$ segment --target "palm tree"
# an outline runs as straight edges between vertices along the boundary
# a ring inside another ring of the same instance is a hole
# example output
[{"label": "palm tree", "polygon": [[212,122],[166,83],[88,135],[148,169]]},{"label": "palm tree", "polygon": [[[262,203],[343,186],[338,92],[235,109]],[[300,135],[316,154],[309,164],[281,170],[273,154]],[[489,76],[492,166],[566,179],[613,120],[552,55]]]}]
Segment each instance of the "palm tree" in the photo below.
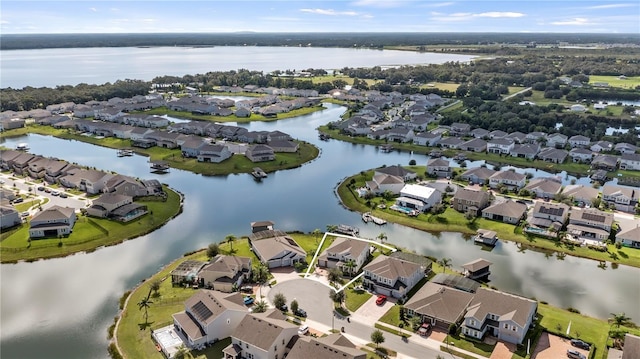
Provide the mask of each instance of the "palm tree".
[{"label": "palm tree", "polygon": [[160,295],[159,293],[160,287],[161,289],[162,280],[158,279],[157,279],[153,281],[152,281],[150,286],[150,290],[154,292],[154,297],[158,297]]},{"label": "palm tree", "polygon": [[449,258],[443,258],[439,260],[438,261],[437,263],[443,267],[443,273],[444,273],[447,267],[451,267],[451,259]]},{"label": "palm tree", "polygon": [[326,227],[328,232],[335,232],[337,230],[338,226],[336,225],[327,225]]},{"label": "palm tree", "polygon": [[612,326],[615,325],[617,329],[621,326],[626,326],[630,324],[631,324],[631,318],[626,316],[624,312],[616,314],[617,313],[611,313],[612,317],[607,320],[610,322]]},{"label": "palm tree", "polygon": [[312,231],[312,236],[313,234],[315,238],[315,242],[317,245],[318,241],[318,238],[321,233],[320,229],[317,228]]},{"label": "palm tree", "polygon": [[188,349],[183,345],[181,345],[175,353],[173,358],[178,359],[184,359],[191,356],[189,353]]},{"label": "palm tree", "polygon": [[346,271],[348,275],[353,276],[354,272],[354,268],[356,267],[356,263],[353,259],[349,259],[344,263],[343,267],[347,269]]},{"label": "palm tree", "polygon": [[252,309],[252,312],[255,313],[263,313],[268,309],[268,305],[266,301],[262,300],[257,302],[256,302]]},{"label": "palm tree", "polygon": [[226,242],[230,244],[230,253],[232,253],[234,252],[233,247],[233,243],[236,239],[236,236],[232,235],[234,234],[230,234],[225,237]]},{"label": "palm tree", "polygon": [[385,232],[381,232],[376,238],[380,240],[381,244],[383,242],[388,238]]},{"label": "palm tree", "polygon": [[261,298],[261,287],[265,284],[268,279],[269,273],[268,269],[263,263],[259,263],[253,270],[253,281],[259,284],[260,293],[259,293]]},{"label": "palm tree", "polygon": [[150,299],[151,293],[151,289],[150,289],[146,298],[141,299],[138,303],[139,310],[141,310],[144,308],[145,325],[146,324],[148,323],[148,309],[153,302]]}]

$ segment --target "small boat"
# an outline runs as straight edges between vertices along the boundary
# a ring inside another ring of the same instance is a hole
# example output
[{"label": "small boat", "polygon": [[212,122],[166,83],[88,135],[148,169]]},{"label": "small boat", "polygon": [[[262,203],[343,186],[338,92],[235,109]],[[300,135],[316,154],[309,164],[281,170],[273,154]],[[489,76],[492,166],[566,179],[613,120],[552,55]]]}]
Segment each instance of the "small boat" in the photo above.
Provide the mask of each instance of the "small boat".
[{"label": "small boat", "polygon": [[251,173],[252,176],[257,180],[262,180],[260,179],[265,178],[268,176],[266,172],[264,172],[261,168],[257,167],[255,167]]},{"label": "small boat", "polygon": [[170,168],[170,166],[164,161],[150,161],[151,172],[154,173],[161,174],[168,173]]},{"label": "small boat", "polygon": [[29,147],[27,143],[19,143],[16,147],[17,151],[18,150],[24,151],[29,150]]},{"label": "small boat", "polygon": [[383,225],[387,223],[387,221],[381,218],[373,216],[370,216],[371,221],[378,225]]},{"label": "small boat", "polygon": [[120,149],[119,151],[118,149],[117,156],[119,157],[132,156],[134,155],[134,151],[129,149]]},{"label": "small boat", "polygon": [[319,139],[323,141],[328,141],[330,138],[331,137],[323,133],[322,132],[319,136]]},{"label": "small boat", "polygon": [[366,212],[362,214],[362,220],[366,223],[367,223],[372,220],[371,215],[371,213],[370,212]]},{"label": "small boat", "polygon": [[387,153],[391,152],[393,150],[393,146],[390,144],[383,144],[385,145],[380,145],[379,148],[382,152]]}]

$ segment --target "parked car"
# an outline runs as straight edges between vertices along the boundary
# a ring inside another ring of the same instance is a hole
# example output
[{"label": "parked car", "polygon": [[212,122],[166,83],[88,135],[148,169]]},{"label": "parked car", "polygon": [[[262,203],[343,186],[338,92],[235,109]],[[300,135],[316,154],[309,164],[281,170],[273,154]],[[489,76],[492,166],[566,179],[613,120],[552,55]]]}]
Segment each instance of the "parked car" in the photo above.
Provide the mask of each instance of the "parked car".
[{"label": "parked car", "polygon": [[13,203],[21,203],[25,200],[21,197],[19,197],[15,199],[14,198]]},{"label": "parked car", "polygon": [[248,293],[253,293],[253,287],[251,286],[243,286],[239,289],[243,292]]},{"label": "parked car", "polygon": [[578,351],[569,349],[568,351],[567,349],[567,357],[573,359],[586,359],[586,356],[579,352]]},{"label": "parked car", "polygon": [[38,186],[37,189],[39,191],[44,191],[45,189],[45,187],[43,186]]},{"label": "parked car", "polygon": [[67,198],[68,196],[65,192],[61,192],[59,195],[60,198]]},{"label": "parked car", "polygon": [[287,312],[288,311],[288,307],[285,303],[285,305],[283,305],[279,308],[277,308],[284,312]]},{"label": "parked car", "polygon": [[59,196],[60,194],[60,192],[56,190],[52,190],[54,191],[51,191],[51,195],[55,196]]},{"label": "parked car", "polygon": [[387,296],[385,295],[378,295],[376,300],[376,304],[378,305],[382,305],[386,302],[387,298]]},{"label": "parked car", "polygon": [[249,296],[245,296],[243,300],[245,305],[250,305],[254,303],[254,298]]},{"label": "parked car", "polygon": [[302,309],[298,308],[294,313],[294,315],[301,317],[307,317],[307,312]]},{"label": "parked car", "polygon": [[587,343],[579,339],[573,339],[570,341],[572,346],[582,349],[588,350],[590,349],[590,345]]},{"label": "parked car", "polygon": [[21,213],[21,217],[27,217],[31,214],[27,211]]},{"label": "parked car", "polygon": [[300,327],[298,331],[298,335],[302,335],[306,334],[309,330],[309,329],[308,325],[305,324]]}]

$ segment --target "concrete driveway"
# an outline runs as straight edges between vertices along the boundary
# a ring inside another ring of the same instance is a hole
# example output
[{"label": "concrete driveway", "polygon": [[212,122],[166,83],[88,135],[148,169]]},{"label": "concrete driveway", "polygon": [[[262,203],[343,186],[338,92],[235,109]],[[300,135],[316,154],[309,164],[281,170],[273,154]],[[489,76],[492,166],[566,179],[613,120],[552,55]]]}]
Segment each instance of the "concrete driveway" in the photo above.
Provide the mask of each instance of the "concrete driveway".
[{"label": "concrete driveway", "polygon": [[299,304],[299,308],[306,311],[309,319],[323,321],[327,318],[331,318],[333,310],[333,303],[329,296],[330,289],[321,283],[316,281],[298,277],[296,278],[281,282],[278,279],[278,283],[269,290],[268,299],[272,304],[274,296],[278,293],[284,294],[287,300],[287,306],[295,299]]},{"label": "concrete driveway", "polygon": [[576,350],[588,357],[588,351],[581,349],[572,346],[569,340],[558,336],[543,332],[535,348],[531,357],[533,359],[549,359],[566,358],[566,354],[568,349]]},{"label": "concrete driveway", "polygon": [[374,295],[368,300],[352,315],[352,319],[356,321],[368,324],[372,326],[395,304],[395,299],[390,298],[382,305],[377,305],[376,302],[377,297],[378,296]]}]

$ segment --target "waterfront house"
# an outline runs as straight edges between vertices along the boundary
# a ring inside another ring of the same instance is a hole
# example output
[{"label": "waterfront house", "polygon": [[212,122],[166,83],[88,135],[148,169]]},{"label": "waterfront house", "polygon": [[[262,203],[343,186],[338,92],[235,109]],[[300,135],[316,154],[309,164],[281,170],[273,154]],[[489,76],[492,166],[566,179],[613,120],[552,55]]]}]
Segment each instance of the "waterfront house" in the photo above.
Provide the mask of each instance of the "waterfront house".
[{"label": "waterfront house", "polygon": [[422,212],[428,210],[436,204],[441,202],[442,196],[441,192],[433,188],[415,184],[406,184],[400,192],[400,196],[396,200],[396,205],[413,209]]},{"label": "waterfront house", "polygon": [[149,189],[140,181],[132,177],[119,174],[115,174],[106,181],[102,192],[108,193],[119,194],[130,196],[135,198],[136,197],[151,195],[155,194],[149,191]]},{"label": "waterfront house", "polygon": [[588,163],[592,160],[593,156],[593,152],[589,149],[583,148],[573,148],[569,153],[569,155],[574,163]]},{"label": "waterfront house", "polygon": [[44,210],[40,211],[34,215],[29,224],[29,237],[35,239],[47,237],[56,237],[67,236],[72,232],[76,219],[75,209],[55,205]]},{"label": "waterfront house", "polygon": [[378,294],[382,294],[387,296],[401,299],[405,299],[409,291],[424,277],[425,268],[416,263],[396,258],[380,255],[374,259],[364,267],[363,286],[373,291]]},{"label": "waterfront house", "polygon": [[244,281],[249,280],[251,276],[252,262],[251,258],[241,256],[225,255],[219,254],[212,259],[198,271],[197,277],[200,286],[204,286],[208,288],[222,292],[229,293],[233,292],[235,288],[240,288]]},{"label": "waterfront house", "polygon": [[638,147],[631,144],[622,142],[623,143],[618,143],[614,146],[614,150],[621,153],[622,154],[634,154],[638,149]]},{"label": "waterfront house", "polygon": [[568,138],[566,135],[558,133],[553,133],[555,134],[551,134],[546,137],[546,144],[548,147],[557,148],[563,148],[567,145]]},{"label": "waterfront house", "polygon": [[482,139],[478,138],[474,138],[459,145],[459,148],[462,150],[474,152],[485,152],[487,147],[487,142]]},{"label": "waterfront house", "polygon": [[568,156],[569,152],[563,149],[554,148],[550,147],[546,147],[539,152],[537,156],[540,160],[547,162],[555,163],[559,164],[564,162]]},{"label": "waterfront house", "polygon": [[220,163],[226,160],[232,156],[232,152],[229,150],[229,146],[225,145],[217,144],[209,144],[205,143],[199,148],[198,153],[196,157],[198,162]]},{"label": "waterfront house", "polygon": [[275,141],[270,141],[266,144],[272,148],[274,152],[279,153],[285,152],[288,153],[293,153],[297,152],[299,148],[299,144],[297,142],[291,141],[277,140],[273,140]]},{"label": "waterfront house", "polygon": [[0,230],[8,229],[22,223],[21,219],[20,214],[14,207],[10,206],[0,205]]},{"label": "waterfront house", "polygon": [[488,192],[481,190],[474,190],[466,188],[459,188],[456,192],[451,201],[453,208],[462,213],[470,213],[474,216],[480,215],[481,211],[489,205],[490,197]]},{"label": "waterfront house", "polygon": [[413,138],[413,143],[417,145],[433,147],[434,146],[442,139],[441,134],[438,134],[430,132],[420,132],[422,133],[415,134]]},{"label": "waterfront house", "polygon": [[634,248],[640,248],[640,225],[635,225],[637,226],[629,230],[623,231],[616,235],[616,242],[620,243],[624,246]]},{"label": "waterfront house", "polygon": [[252,233],[249,237],[250,245],[253,251],[263,264],[270,268],[293,266],[296,262],[304,262],[306,258],[306,251],[290,236],[279,230],[269,230]]},{"label": "waterfront house", "polygon": [[92,216],[102,218],[106,218],[110,216],[115,209],[133,203],[133,197],[125,195],[113,193],[104,193],[98,198],[93,200],[91,206],[86,209],[86,214]]},{"label": "waterfront house", "polygon": [[432,326],[448,332],[450,325],[460,323],[468,306],[473,298],[473,294],[465,291],[430,282],[428,282],[422,287],[405,303],[404,308],[409,316],[419,316],[422,323],[428,323]]},{"label": "waterfront house", "polygon": [[615,171],[617,168],[619,158],[615,156],[609,155],[597,154],[591,162],[591,167],[594,169],[600,169],[608,171]]},{"label": "waterfront house", "polygon": [[275,154],[272,148],[266,145],[260,144],[251,145],[246,149],[245,155],[250,161],[254,162],[258,162],[271,161],[275,159]]},{"label": "waterfront house", "polygon": [[366,181],[365,185],[368,190],[376,195],[381,194],[387,191],[396,195],[400,193],[405,184],[404,180],[400,177],[392,175],[382,173],[378,173],[373,176],[372,181]]},{"label": "waterfront house", "polygon": [[526,232],[549,237],[555,237],[559,231],[564,225],[569,214],[569,206],[563,203],[553,203],[540,201],[536,201],[532,214],[532,218],[528,219],[528,225],[525,229]]},{"label": "waterfront house", "polygon": [[286,316],[277,309],[273,308],[263,313],[251,313],[246,315],[240,322],[231,335],[232,341],[230,345],[223,349],[224,359],[239,359],[243,358],[260,359],[283,359],[286,353],[293,344],[292,340],[297,337],[298,325],[292,323],[286,320]]},{"label": "waterfront house", "polygon": [[465,142],[465,141],[459,138],[455,137],[445,137],[438,141],[437,145],[443,148],[458,149],[461,144]]},{"label": "waterfront house", "polygon": [[526,180],[526,176],[511,170],[507,170],[503,171],[499,171],[492,175],[489,179],[489,184],[492,189],[496,189],[501,185],[511,190],[518,190],[524,187]]},{"label": "waterfront house", "polygon": [[391,165],[393,166],[380,167],[375,170],[374,175],[382,174],[386,174],[401,177],[404,181],[408,181],[415,180],[417,176],[416,172],[406,169],[399,165]]},{"label": "waterfront house", "polygon": [[484,167],[477,167],[475,168],[471,168],[465,171],[461,176],[462,180],[467,181],[471,183],[484,185],[484,184],[488,183],[489,178],[497,171]]},{"label": "waterfront house", "polygon": [[595,143],[590,147],[591,151],[596,152],[607,152],[612,151],[614,147],[613,143],[612,143],[608,141],[598,141]]},{"label": "waterfront house", "polygon": [[503,137],[499,138],[494,138],[488,141],[486,146],[487,148],[487,153],[500,154],[509,154],[513,150],[515,143],[512,139],[508,139]]},{"label": "waterfront house", "polygon": [[624,153],[621,155],[620,162],[620,169],[623,170],[631,170],[640,171],[640,154],[632,153]]},{"label": "waterfront house", "polygon": [[596,241],[596,243],[601,244],[609,238],[609,237],[614,220],[613,214],[592,208],[585,209],[573,208],[569,217],[569,224],[567,227],[567,235],[578,241],[586,241],[592,244]]},{"label": "waterfront house", "polygon": [[365,262],[369,257],[371,247],[368,242],[353,239],[338,237],[332,242],[330,246],[321,253],[318,258],[318,266],[326,268],[338,268],[342,270],[342,272],[353,275],[359,272],[360,269]]},{"label": "waterfront house", "polygon": [[482,212],[482,217],[485,218],[511,224],[518,224],[523,217],[525,216],[527,208],[525,204],[509,200],[500,203],[496,203],[486,208]]},{"label": "waterfront house", "polygon": [[590,138],[582,135],[575,135],[571,137],[570,137],[568,141],[571,148],[588,148],[590,144],[591,140]]},{"label": "waterfront house", "polygon": [[549,199],[554,198],[555,195],[560,193],[562,189],[562,184],[560,180],[556,178],[534,178],[523,188],[528,190],[538,198],[542,198]]},{"label": "waterfront house", "polygon": [[528,330],[534,323],[534,319],[537,312],[537,302],[526,298],[486,288],[480,288],[475,294],[465,313],[463,322],[461,326],[461,330],[464,335],[476,338],[480,340],[487,334],[496,337],[501,340],[515,344],[522,344]]},{"label": "waterfront house", "polygon": [[489,138],[489,131],[481,128],[476,128],[470,132],[470,133],[472,137],[482,139]]},{"label": "waterfront house", "polygon": [[510,152],[511,157],[525,158],[528,159],[533,160],[540,151],[541,147],[539,143],[528,143],[524,144],[515,144],[513,148]]},{"label": "waterfront house", "polygon": [[451,168],[449,165],[449,161],[439,158],[432,158],[427,161],[426,171],[429,175],[446,178],[451,176]]},{"label": "waterfront house", "polygon": [[216,291],[201,289],[184,302],[185,310],[181,312],[173,314],[173,321],[175,329],[182,336],[185,345],[190,348],[194,348],[204,344],[211,343],[230,337],[247,314],[248,310],[244,304],[242,295],[238,292],[229,294]]},{"label": "waterfront house", "polygon": [[357,349],[356,345],[340,333],[334,333],[326,336],[318,337],[305,336],[293,337],[295,341],[286,357],[288,359],[308,359],[312,358],[333,359],[366,359],[367,353],[361,350]]},{"label": "waterfront house", "polygon": [[413,130],[409,129],[396,127],[388,130],[386,137],[388,141],[399,142],[404,143],[413,141],[414,134]]},{"label": "waterfront house", "polygon": [[640,189],[636,187],[631,187],[612,184],[607,183],[602,188],[602,200],[610,204],[613,204],[617,210],[633,213],[640,199]]},{"label": "waterfront house", "polygon": [[567,185],[562,192],[565,197],[571,198],[573,202],[583,206],[587,204],[591,204],[595,198],[597,198],[599,194],[599,190],[591,186],[579,185]]}]

